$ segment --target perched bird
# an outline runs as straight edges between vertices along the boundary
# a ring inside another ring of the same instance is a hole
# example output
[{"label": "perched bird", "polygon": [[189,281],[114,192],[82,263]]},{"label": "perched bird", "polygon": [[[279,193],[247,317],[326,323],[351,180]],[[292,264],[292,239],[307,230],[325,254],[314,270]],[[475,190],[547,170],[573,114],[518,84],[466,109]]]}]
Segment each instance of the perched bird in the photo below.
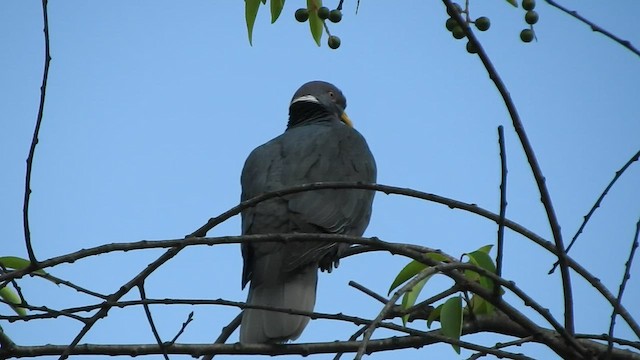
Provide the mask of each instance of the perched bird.
[{"label": "perched bird", "polygon": [[[376,182],[376,166],[375,161],[363,136],[353,128],[351,122],[345,113],[346,99],[340,90],[330,83],[312,80],[297,90],[290,103],[288,125],[284,133],[252,151],[245,163],[241,178],[243,201],[260,194],[301,184],[324,181],[341,181],[371,183]],[[267,242],[242,245],[243,265],[242,288],[249,282],[248,304],[312,312],[314,308],[319,268],[330,272],[338,263],[341,253],[350,245],[333,243],[305,241],[301,242]],[[313,233],[343,234],[361,236],[370,221],[374,191],[359,189],[323,189],[293,194],[268,200],[242,212],[242,234]],[[256,309],[244,309],[240,332],[240,343],[279,343],[297,339],[309,321],[310,317]]]}]

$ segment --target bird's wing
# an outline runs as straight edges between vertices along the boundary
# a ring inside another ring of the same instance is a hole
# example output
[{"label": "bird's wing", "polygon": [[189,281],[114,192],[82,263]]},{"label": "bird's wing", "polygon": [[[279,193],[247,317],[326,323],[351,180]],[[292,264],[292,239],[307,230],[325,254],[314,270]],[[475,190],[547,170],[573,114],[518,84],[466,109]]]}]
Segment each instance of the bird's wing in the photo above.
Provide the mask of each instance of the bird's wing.
[{"label": "bird's wing", "polygon": [[[339,124],[331,126],[313,125],[300,128],[300,134],[287,140],[284,144],[284,152],[296,155],[286,157],[282,175],[285,183],[289,184],[328,181],[364,182],[371,183],[376,182],[376,167],[374,159],[364,139],[355,129]],[[302,232],[321,232],[361,236],[369,222],[374,192],[354,189],[324,189],[295,194],[287,197],[291,220],[301,228]],[[287,265],[292,269],[312,261],[320,261],[321,269],[330,270],[340,250],[346,247],[325,243],[312,244],[299,243],[300,247]]]},{"label": "bird's wing", "polygon": [[[317,124],[290,129],[282,135],[255,149],[246,161],[242,176],[243,200],[264,193],[300,184],[323,181],[345,181],[376,182],[376,163],[363,137],[356,131],[341,124],[331,125]],[[242,224],[243,234],[309,232],[361,235],[369,222],[373,197],[373,191],[346,189],[326,189],[297,193],[263,202],[242,212]],[[256,261],[260,258],[278,258],[282,271],[289,272],[313,262],[319,262],[321,268],[330,270],[341,246],[324,242],[292,242],[287,244],[277,243],[265,243],[242,246],[244,261],[243,286],[251,279],[257,281],[252,275],[264,272],[253,268],[265,262],[265,275],[274,273],[272,262]]]}]

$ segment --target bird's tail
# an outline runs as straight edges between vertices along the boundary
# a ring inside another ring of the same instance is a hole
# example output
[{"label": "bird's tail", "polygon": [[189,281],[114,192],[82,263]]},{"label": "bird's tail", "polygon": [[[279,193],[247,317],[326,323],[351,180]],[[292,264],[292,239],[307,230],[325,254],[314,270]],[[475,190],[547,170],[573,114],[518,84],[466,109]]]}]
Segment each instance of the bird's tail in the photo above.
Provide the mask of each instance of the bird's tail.
[{"label": "bird's tail", "polygon": [[[317,266],[309,266],[299,270],[295,275],[279,281],[264,282],[255,286],[252,280],[250,287],[247,302],[249,304],[312,312],[315,304],[318,273]],[[297,339],[300,335],[310,320],[308,316],[296,315],[279,312],[255,309],[245,309],[243,314],[240,331],[240,343],[277,343]]]}]

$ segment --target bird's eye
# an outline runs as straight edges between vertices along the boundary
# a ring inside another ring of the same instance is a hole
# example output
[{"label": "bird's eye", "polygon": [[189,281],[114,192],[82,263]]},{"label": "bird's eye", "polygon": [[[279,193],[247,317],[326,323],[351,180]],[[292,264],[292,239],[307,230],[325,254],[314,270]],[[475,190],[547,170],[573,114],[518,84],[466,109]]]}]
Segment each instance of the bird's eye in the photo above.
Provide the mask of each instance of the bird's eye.
[{"label": "bird's eye", "polygon": [[328,93],[331,98],[335,98],[335,96],[334,92],[330,91]]}]

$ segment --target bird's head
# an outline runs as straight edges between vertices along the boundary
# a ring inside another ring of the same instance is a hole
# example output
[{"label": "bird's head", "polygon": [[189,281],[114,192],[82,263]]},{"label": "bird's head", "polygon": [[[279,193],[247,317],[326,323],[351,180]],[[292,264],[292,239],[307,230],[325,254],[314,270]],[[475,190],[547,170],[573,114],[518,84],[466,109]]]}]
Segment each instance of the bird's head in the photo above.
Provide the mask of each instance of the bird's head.
[{"label": "bird's head", "polygon": [[298,125],[317,121],[338,120],[350,127],[354,126],[346,114],[345,109],[347,105],[346,99],[340,90],[332,84],[322,81],[312,81],[305,84],[298,89],[292,98],[289,109],[289,119],[288,128]]}]

